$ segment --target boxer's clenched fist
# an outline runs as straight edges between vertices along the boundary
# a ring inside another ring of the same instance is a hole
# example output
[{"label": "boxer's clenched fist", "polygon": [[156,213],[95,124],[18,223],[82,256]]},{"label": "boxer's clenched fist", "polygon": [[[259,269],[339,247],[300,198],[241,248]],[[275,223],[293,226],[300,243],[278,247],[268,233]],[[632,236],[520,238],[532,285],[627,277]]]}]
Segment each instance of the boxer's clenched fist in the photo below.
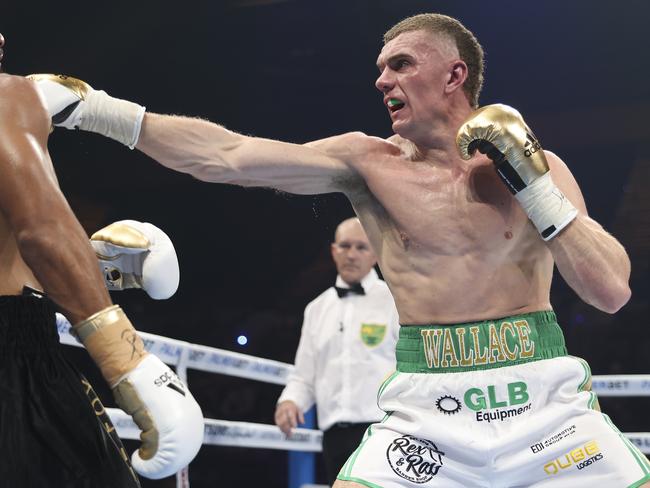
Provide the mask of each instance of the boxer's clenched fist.
[{"label": "boxer's clenched fist", "polygon": [[26,77],[36,83],[45,105],[52,119],[52,124],[70,129],[79,129],[98,133],[116,140],[129,147],[134,148],[138,140],[145,111],[145,107],[134,103],[109,96],[106,92],[95,90],[85,82],[69,76],[49,74],[33,74]]},{"label": "boxer's clenched fist", "polygon": [[476,150],[487,155],[493,162],[499,176],[520,203],[530,219],[536,227],[544,240],[549,240],[556,235],[577,216],[577,210],[552,181],[547,160],[543,150],[533,133],[525,123],[519,112],[507,105],[496,104],[483,107],[475,111],[462,125],[457,133],[456,141],[461,157],[467,160],[471,158]]}]

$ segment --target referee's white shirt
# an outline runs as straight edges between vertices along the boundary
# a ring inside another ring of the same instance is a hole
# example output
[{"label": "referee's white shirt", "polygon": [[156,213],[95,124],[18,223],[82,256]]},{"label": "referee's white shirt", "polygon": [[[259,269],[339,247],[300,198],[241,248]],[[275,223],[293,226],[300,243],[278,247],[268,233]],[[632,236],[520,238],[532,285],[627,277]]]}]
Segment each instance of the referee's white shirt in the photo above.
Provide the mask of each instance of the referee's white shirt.
[{"label": "referee's white shirt", "polygon": [[[381,384],[395,369],[395,349],[399,328],[398,316],[392,296],[385,282],[379,279],[374,269],[360,281],[366,295],[350,294],[340,299],[332,286],[306,306],[300,341],[296,354],[294,371],[289,375],[288,382],[278,401],[292,400],[304,412],[316,404],[319,428],[324,431],[337,422],[374,422],[382,419],[384,414],[377,406],[377,393]],[[350,288],[338,275],[336,282],[337,287]]]}]

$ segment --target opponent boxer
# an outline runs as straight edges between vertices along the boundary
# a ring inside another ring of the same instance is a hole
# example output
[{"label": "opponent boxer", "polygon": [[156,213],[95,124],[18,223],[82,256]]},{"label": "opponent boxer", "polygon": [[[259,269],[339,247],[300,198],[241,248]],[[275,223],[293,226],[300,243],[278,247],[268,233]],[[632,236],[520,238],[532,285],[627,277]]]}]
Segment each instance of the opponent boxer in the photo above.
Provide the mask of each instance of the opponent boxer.
[{"label": "opponent boxer", "polygon": [[[107,488],[140,486],[134,470],[146,477],[159,478],[173,474],[192,460],[203,441],[203,420],[199,406],[181,380],[155,356],[147,353],[139,336],[119,306],[112,304],[101,277],[93,249],[60,190],[46,145],[51,121],[34,83],[22,77],[0,74],[0,119],[3,125],[0,140],[0,211],[0,373],[0,478],[4,487]],[[171,283],[158,283],[161,277],[148,274],[146,281],[138,263],[148,270],[159,265],[155,258],[147,264],[150,255],[170,250],[153,244],[162,236],[145,224],[129,221],[99,232],[93,239],[109,253],[103,259],[112,263],[111,278],[123,273],[134,278],[118,286],[147,286],[150,293],[162,297],[177,285],[177,269]],[[54,304],[58,305],[73,324],[73,329],[113,390],[117,404],[129,414],[143,431],[141,448],[132,456],[132,466],[102,405],[88,381],[66,360],[58,340]],[[122,251],[135,245],[138,260],[126,260]],[[0,35],[0,49],[5,43]]]},{"label": "opponent boxer", "polygon": [[342,192],[349,198],[369,237],[396,302],[402,324],[397,350],[397,371],[379,390],[379,406],[388,413],[383,421],[369,428],[363,441],[341,471],[335,488],[366,486],[388,488],[412,486],[476,487],[481,486],[636,487],[650,485],[650,466],[644,456],[598,410],[595,395],[589,391],[590,373],[584,362],[568,354],[549,299],[554,263],[571,288],[588,304],[613,314],[629,300],[630,263],[624,248],[588,215],[578,184],[561,158],[543,149],[518,112],[500,104],[475,111],[483,79],[483,50],[474,36],[457,20],[438,14],[422,14],[401,21],[387,32],[377,63],[380,75],[376,81],[396,134],[387,140],[355,132],[300,145],[244,136],[207,121],[146,113],[144,107],[111,97],[80,82],[55,77],[37,77],[55,124],[97,132],[139,149],[169,168],[212,182],[271,187],[299,194]]}]

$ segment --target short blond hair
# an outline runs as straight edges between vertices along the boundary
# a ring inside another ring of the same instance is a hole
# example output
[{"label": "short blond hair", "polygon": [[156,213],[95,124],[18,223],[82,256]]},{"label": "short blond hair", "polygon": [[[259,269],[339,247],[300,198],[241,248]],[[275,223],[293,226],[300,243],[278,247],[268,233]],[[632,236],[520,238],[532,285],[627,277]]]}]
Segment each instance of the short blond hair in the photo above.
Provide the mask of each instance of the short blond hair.
[{"label": "short blond hair", "polygon": [[483,83],[484,61],[484,51],[475,36],[457,20],[451,17],[434,13],[427,13],[409,17],[396,24],[383,35],[384,44],[394,39],[402,33],[421,30],[444,36],[456,45],[460,58],[468,66],[468,76],[462,87],[472,107],[477,108],[479,96]]}]

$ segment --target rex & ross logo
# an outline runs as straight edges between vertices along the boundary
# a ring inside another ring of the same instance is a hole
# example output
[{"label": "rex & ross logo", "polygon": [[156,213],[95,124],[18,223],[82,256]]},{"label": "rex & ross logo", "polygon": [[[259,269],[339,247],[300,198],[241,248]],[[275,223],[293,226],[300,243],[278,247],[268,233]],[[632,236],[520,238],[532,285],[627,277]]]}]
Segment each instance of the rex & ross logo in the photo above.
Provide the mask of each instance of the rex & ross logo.
[{"label": "rex & ross logo", "polygon": [[388,447],[386,454],[388,462],[392,470],[399,476],[414,483],[420,484],[430,481],[438,472],[443,465],[442,457],[446,454],[439,450],[433,442],[408,435],[394,439]]}]

